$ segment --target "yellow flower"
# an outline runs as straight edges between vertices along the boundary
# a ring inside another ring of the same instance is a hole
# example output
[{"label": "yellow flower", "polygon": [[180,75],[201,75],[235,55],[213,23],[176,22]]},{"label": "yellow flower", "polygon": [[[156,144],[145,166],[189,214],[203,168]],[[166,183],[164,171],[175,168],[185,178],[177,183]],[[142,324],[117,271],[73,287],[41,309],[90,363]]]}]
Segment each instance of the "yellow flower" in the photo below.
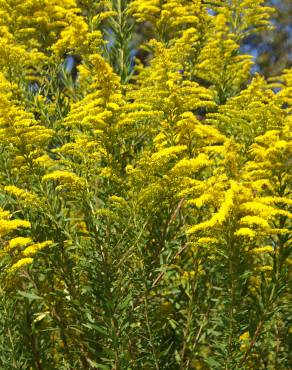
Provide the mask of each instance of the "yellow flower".
[{"label": "yellow flower", "polygon": [[5,186],[4,189],[7,192],[24,201],[25,203],[30,204],[36,204],[38,203],[38,199],[36,195],[26,190],[21,189],[13,185],[8,185],[10,186]]},{"label": "yellow flower", "polygon": [[243,333],[239,338],[239,339],[241,343],[240,350],[242,351],[246,351],[247,347],[248,349],[250,339],[250,335],[249,331],[247,331]]},{"label": "yellow flower", "polygon": [[273,271],[273,267],[268,265],[263,265],[265,266],[261,266],[257,268],[257,271],[264,272],[269,271]]},{"label": "yellow flower", "polygon": [[255,238],[256,234],[257,233],[253,230],[249,228],[242,228],[238,229],[235,233],[235,236],[240,236],[247,237],[251,239]]},{"label": "yellow flower", "polygon": [[18,229],[19,227],[30,228],[31,226],[30,222],[28,221],[17,219],[13,219],[15,220],[0,220],[0,236],[3,236],[14,230]]},{"label": "yellow flower", "polygon": [[24,267],[33,263],[33,259],[31,258],[22,258],[14,264],[8,269],[8,273],[13,273],[18,270]]},{"label": "yellow flower", "polygon": [[180,153],[184,151],[186,151],[187,147],[183,145],[178,145],[180,146],[175,146],[164,148],[159,151],[155,153],[151,156],[151,160],[155,163],[158,163],[166,159],[170,159],[174,157]]},{"label": "yellow flower", "polygon": [[189,159],[185,158],[177,162],[177,164],[173,167],[172,171],[176,174],[180,176],[187,175],[191,175],[201,169],[211,164],[211,162],[208,157],[207,155],[201,153],[197,156],[199,157]]},{"label": "yellow flower", "polygon": [[70,190],[72,190],[81,189],[85,187],[85,180],[79,177],[74,173],[67,171],[57,170],[43,176],[42,181],[42,182],[55,181],[60,182],[58,183],[62,184],[57,187],[57,191],[63,188],[63,186],[70,186]]},{"label": "yellow flower", "polygon": [[12,250],[16,248],[24,247],[31,243],[32,241],[32,239],[28,237],[17,237],[10,240],[7,248],[5,249],[8,251]]},{"label": "yellow flower", "polygon": [[275,251],[273,247],[271,246],[265,246],[263,247],[255,248],[250,251],[250,253],[255,254],[272,253]]},{"label": "yellow flower", "polygon": [[250,335],[249,331],[247,331],[243,333],[239,338],[239,339],[243,341],[248,340],[250,339]]},{"label": "yellow flower", "polygon": [[119,204],[121,206],[125,206],[127,203],[125,199],[121,197],[115,195],[111,195],[113,196],[110,196],[109,200],[114,203]]},{"label": "yellow flower", "polygon": [[264,218],[257,216],[245,216],[240,219],[240,223],[243,224],[251,226],[259,226],[263,228],[269,228],[269,224]]},{"label": "yellow flower", "polygon": [[49,240],[44,242],[33,244],[29,246],[22,252],[25,257],[32,256],[38,252],[46,247],[51,246],[53,243],[53,241]]},{"label": "yellow flower", "polygon": [[218,239],[211,237],[202,237],[198,239],[197,243],[200,244],[206,245],[218,243]]},{"label": "yellow flower", "polygon": [[231,182],[231,186],[230,187],[225,193],[225,198],[221,205],[220,206],[218,212],[213,214],[213,216],[208,220],[193,226],[187,230],[187,233],[190,234],[196,233],[196,232],[217,226],[222,225],[224,222],[228,217],[231,212],[234,205],[234,200],[236,193],[239,191],[240,187],[235,183],[237,182]]}]

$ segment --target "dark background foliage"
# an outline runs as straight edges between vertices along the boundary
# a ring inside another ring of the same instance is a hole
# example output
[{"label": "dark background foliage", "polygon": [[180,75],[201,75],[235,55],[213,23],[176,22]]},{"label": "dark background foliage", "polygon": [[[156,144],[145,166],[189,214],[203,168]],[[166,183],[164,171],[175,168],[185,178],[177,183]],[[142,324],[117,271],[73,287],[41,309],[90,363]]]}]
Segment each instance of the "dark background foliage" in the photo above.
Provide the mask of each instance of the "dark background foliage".
[{"label": "dark background foliage", "polygon": [[244,51],[253,55],[256,63],[255,70],[267,77],[278,75],[284,69],[292,66],[292,0],[269,0],[266,4],[275,8],[275,12],[272,18],[272,23],[275,29],[268,31],[263,31],[257,34],[252,35],[244,41],[243,47]]}]

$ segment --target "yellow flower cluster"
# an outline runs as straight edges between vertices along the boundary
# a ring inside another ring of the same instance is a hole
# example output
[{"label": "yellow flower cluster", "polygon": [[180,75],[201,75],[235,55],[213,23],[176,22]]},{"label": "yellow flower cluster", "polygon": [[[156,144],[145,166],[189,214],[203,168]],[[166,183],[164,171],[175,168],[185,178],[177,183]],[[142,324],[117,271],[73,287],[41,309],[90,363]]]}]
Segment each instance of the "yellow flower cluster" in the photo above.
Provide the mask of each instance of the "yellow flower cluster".
[{"label": "yellow flower cluster", "polygon": [[168,39],[176,35],[182,27],[186,26],[191,27],[198,24],[202,4],[201,0],[194,0],[190,2],[183,0],[176,1],[170,0],[159,1],[157,0],[142,0],[144,1],[134,0],[130,5],[129,10],[139,22],[148,21],[153,25],[158,36],[162,39]]},{"label": "yellow flower cluster", "polygon": [[[21,228],[30,229],[31,225],[29,221],[17,219],[10,219],[11,216],[9,212],[4,210],[0,207],[0,236],[1,240],[5,240],[10,234],[16,231]],[[0,251],[0,257],[9,253],[13,252],[13,250],[22,246],[25,246],[31,242],[30,238],[21,237],[17,237],[11,239],[5,243],[3,248]],[[16,263],[16,266],[11,266],[12,272],[19,267],[23,266],[23,264]]]},{"label": "yellow flower cluster", "polygon": [[[40,70],[49,57],[51,52],[50,48],[58,39],[62,30],[70,25],[67,19],[69,14],[77,16],[78,10],[77,5],[75,0],[54,0],[50,1],[30,0],[21,1],[17,0],[0,1],[0,14],[1,50],[0,54],[4,70],[9,73],[15,73],[21,76],[27,76],[33,64],[36,72],[38,68]],[[9,70],[6,69],[9,65]]]},{"label": "yellow flower cluster", "polygon": [[250,333],[247,331],[245,332],[241,335],[240,335],[239,339],[241,343],[240,350],[242,351],[246,351],[248,348],[250,341]]},{"label": "yellow flower cluster", "polygon": [[32,264],[33,263],[33,259],[31,258],[23,258],[21,259],[15,263],[8,269],[8,273],[14,273],[24,267]]},{"label": "yellow flower cluster", "polygon": [[8,82],[0,70],[0,144],[7,148],[13,154],[14,162],[10,163],[14,167],[18,167],[19,163],[21,163],[24,169],[32,165],[32,160],[35,159],[43,153],[45,149],[45,146],[51,138],[54,132],[52,129],[46,128],[43,124],[36,121],[31,113],[27,112],[21,104],[16,104],[12,99],[13,90],[7,86],[9,86]]},{"label": "yellow flower cluster", "polygon": [[28,247],[24,249],[22,253],[25,257],[29,257],[33,256],[41,250],[47,247],[52,245],[54,243],[51,241],[47,241],[39,243],[29,245]]},{"label": "yellow flower cluster", "polygon": [[268,253],[272,253],[274,252],[274,248],[271,246],[263,246],[265,247],[253,248],[255,249],[251,250],[251,253],[256,254]]},{"label": "yellow flower cluster", "polygon": [[79,177],[74,173],[68,171],[56,170],[43,176],[42,181],[42,182],[47,183],[45,182],[55,181],[61,184],[57,186],[56,189],[59,190],[65,189],[73,191],[84,189],[85,185],[85,180]]},{"label": "yellow flower cluster", "polygon": [[24,247],[31,243],[32,241],[32,239],[28,237],[17,237],[10,240],[7,248],[5,249],[8,251],[15,250],[13,249]]},{"label": "yellow flower cluster", "polygon": [[37,205],[39,204],[39,200],[37,196],[31,192],[19,188],[13,185],[9,185],[4,187],[4,190],[8,193],[14,196],[19,199],[19,201],[28,206]]},{"label": "yellow flower cluster", "polygon": [[211,162],[208,157],[207,155],[201,153],[195,158],[187,159],[185,158],[177,162],[177,164],[173,167],[172,171],[176,174],[183,175],[187,175],[191,174],[191,175],[203,168],[211,164]]},{"label": "yellow flower cluster", "polygon": [[214,227],[222,225],[228,218],[231,214],[232,210],[234,206],[234,200],[237,194],[240,190],[240,186],[234,182],[231,182],[230,187],[225,194],[225,198],[217,212],[211,217],[211,219],[198,224],[193,226],[187,230],[187,234],[192,234],[196,233],[201,230],[210,229]]},{"label": "yellow flower cluster", "polygon": [[30,222],[25,220],[15,219],[12,220],[0,219],[0,235],[1,237],[4,236],[12,231],[16,230],[21,227],[26,228],[30,228],[31,226]]},{"label": "yellow flower cluster", "polygon": [[[30,258],[41,250],[53,244],[53,242],[49,240],[44,242],[38,243],[34,243],[31,237],[18,236],[8,240],[0,252],[0,257],[10,255],[10,261],[6,269],[8,273],[14,273],[24,267],[33,263],[33,258]],[[5,240],[8,236],[10,234],[16,231],[21,228],[30,229],[32,224],[29,221],[17,219],[10,219],[10,213],[0,208],[0,238]],[[18,259],[15,263],[15,256]],[[21,254],[18,252],[21,251]]]}]

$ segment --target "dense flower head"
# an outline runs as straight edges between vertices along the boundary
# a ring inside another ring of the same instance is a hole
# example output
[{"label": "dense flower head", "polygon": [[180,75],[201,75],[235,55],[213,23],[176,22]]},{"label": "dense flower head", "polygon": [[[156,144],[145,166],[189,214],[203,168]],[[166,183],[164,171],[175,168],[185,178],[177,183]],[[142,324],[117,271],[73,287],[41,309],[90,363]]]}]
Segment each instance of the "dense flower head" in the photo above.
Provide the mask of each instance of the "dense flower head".
[{"label": "dense flower head", "polygon": [[11,266],[8,271],[9,273],[13,273],[23,268],[24,267],[29,265],[33,263],[33,259],[31,258],[23,258],[18,261]]},{"label": "dense flower head", "polygon": [[43,176],[42,181],[42,182],[46,183],[51,181],[59,183],[59,185],[55,188],[60,190],[64,189],[66,190],[67,189],[73,191],[79,191],[83,189],[85,185],[85,181],[74,173],[68,171],[56,170]]}]

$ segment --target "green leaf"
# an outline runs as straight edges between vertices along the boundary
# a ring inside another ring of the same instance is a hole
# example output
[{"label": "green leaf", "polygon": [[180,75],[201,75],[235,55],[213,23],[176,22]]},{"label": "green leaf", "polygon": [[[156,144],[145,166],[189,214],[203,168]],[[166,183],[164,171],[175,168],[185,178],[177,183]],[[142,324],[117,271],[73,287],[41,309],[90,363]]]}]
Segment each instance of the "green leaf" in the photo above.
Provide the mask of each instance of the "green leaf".
[{"label": "green leaf", "polygon": [[110,370],[110,368],[109,367],[105,365],[99,364],[96,362],[88,358],[87,357],[87,361],[91,367],[98,369],[105,370]]},{"label": "green leaf", "polygon": [[96,331],[103,335],[106,335],[107,334],[107,330],[102,327],[99,326],[95,324],[93,324],[89,323],[91,324],[83,324],[83,326]]},{"label": "green leaf", "polygon": [[19,295],[20,295],[31,300],[40,300],[43,298],[33,293],[26,292],[22,291],[18,291]]}]

